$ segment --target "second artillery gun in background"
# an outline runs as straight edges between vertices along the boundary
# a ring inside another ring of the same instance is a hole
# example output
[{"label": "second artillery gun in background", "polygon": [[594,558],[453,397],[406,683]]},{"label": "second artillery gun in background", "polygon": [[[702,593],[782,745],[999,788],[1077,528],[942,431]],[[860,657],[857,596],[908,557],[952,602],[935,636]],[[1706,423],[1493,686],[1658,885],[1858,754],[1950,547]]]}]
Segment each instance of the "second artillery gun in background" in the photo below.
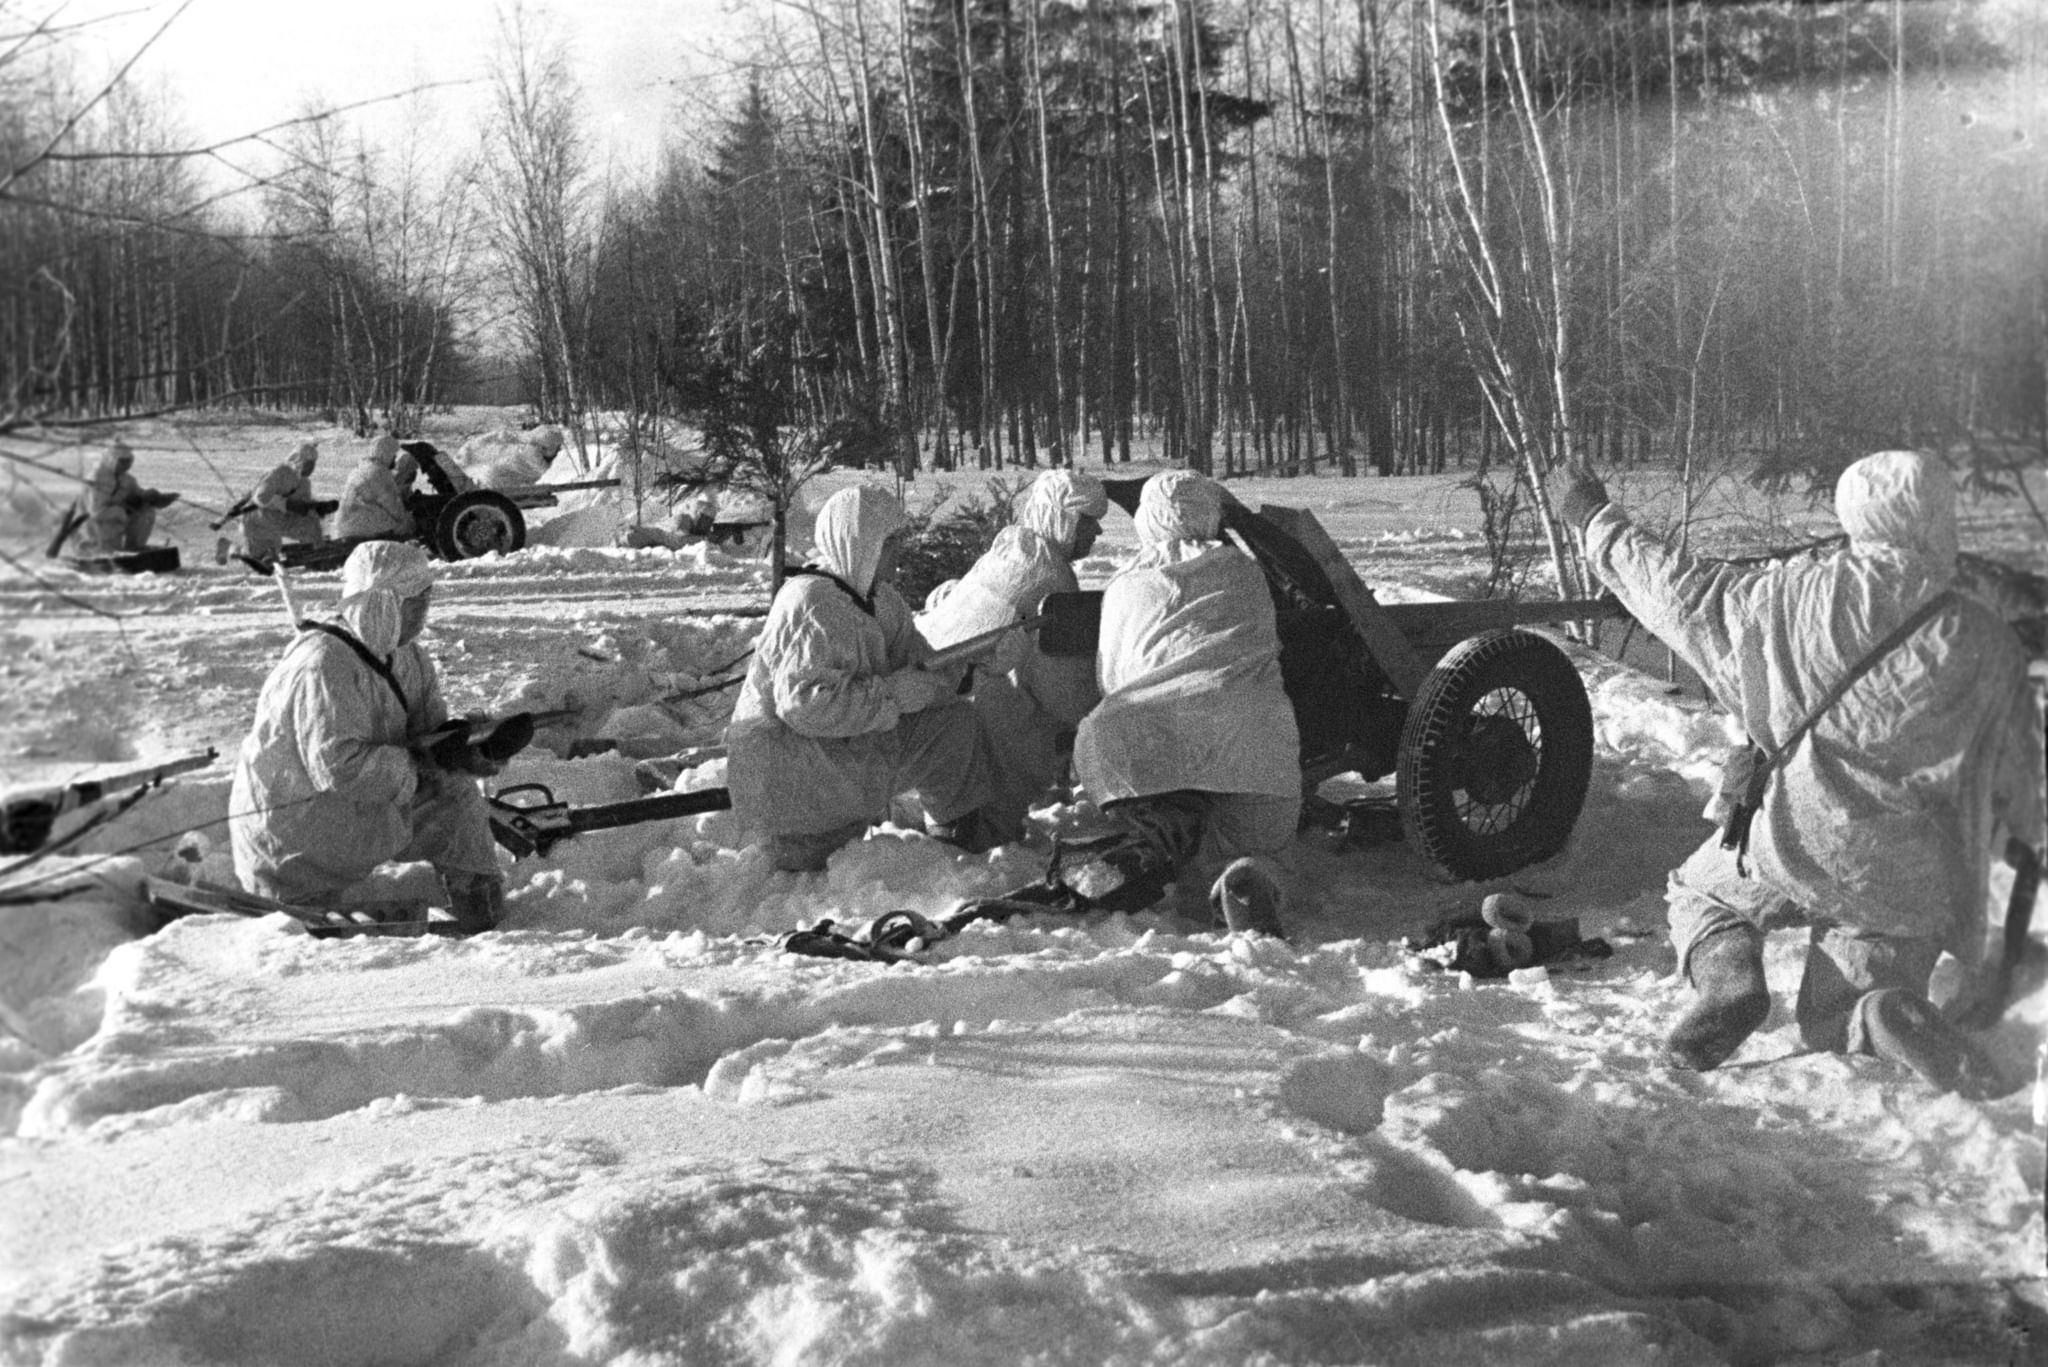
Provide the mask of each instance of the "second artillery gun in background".
[{"label": "second artillery gun in background", "polygon": [[[494,488],[478,487],[453,475],[446,456],[429,441],[405,442],[400,448],[414,458],[429,487],[406,491],[406,504],[416,528],[410,539],[427,547],[439,558],[450,561],[474,558],[493,552],[509,554],[525,547],[527,535],[524,510],[555,506],[562,493],[619,486],[619,479],[603,479],[551,484],[531,484]],[[284,567],[318,571],[339,568],[355,545],[354,540],[288,545],[280,556]]]}]

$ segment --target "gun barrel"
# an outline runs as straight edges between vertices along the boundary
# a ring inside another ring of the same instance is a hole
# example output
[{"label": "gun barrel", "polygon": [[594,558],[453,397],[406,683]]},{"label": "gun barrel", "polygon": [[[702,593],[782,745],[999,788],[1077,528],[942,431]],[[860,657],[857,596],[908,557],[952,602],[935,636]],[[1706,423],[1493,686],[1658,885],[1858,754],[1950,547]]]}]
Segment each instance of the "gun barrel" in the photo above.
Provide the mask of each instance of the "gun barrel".
[{"label": "gun barrel", "polygon": [[943,669],[979,658],[985,654],[1007,634],[1014,630],[1035,631],[1044,624],[1045,614],[1039,611],[1013,623],[971,636],[934,652],[922,663],[925,669]]},{"label": "gun barrel", "polygon": [[618,487],[622,482],[616,478],[568,482],[552,485],[541,485],[531,486],[537,491],[557,493],[595,489]]}]

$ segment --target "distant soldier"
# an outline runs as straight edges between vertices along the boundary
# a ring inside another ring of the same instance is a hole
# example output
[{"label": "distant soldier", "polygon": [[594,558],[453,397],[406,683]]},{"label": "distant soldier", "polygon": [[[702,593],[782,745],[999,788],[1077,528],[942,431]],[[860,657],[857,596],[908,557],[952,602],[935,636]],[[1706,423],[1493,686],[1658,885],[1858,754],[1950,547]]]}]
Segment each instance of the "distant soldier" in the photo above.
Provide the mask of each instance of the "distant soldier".
[{"label": "distant soldier", "polygon": [[712,535],[718,508],[718,493],[715,487],[706,485],[696,488],[676,503],[674,513],[674,524],[678,534],[706,540]]},{"label": "distant soldier", "polygon": [[420,471],[419,460],[415,453],[405,445],[401,445],[392,465],[393,478],[402,495],[410,495]]},{"label": "distant soldier", "polygon": [[415,525],[397,476],[397,465],[403,453],[395,436],[382,434],[352,473],[342,491],[334,535],[340,540],[406,539],[414,535]]},{"label": "distant soldier", "polygon": [[277,559],[286,543],[317,543],[324,539],[310,479],[318,460],[318,444],[307,441],[259,482],[247,500],[251,506],[241,516],[243,556],[266,567]]},{"label": "distant soldier", "polygon": [[141,550],[147,545],[159,509],[177,500],[179,494],[143,488],[131,472],[134,456],[129,447],[117,441],[106,450],[80,499],[78,510],[85,515],[79,534],[79,550],[104,554]]}]

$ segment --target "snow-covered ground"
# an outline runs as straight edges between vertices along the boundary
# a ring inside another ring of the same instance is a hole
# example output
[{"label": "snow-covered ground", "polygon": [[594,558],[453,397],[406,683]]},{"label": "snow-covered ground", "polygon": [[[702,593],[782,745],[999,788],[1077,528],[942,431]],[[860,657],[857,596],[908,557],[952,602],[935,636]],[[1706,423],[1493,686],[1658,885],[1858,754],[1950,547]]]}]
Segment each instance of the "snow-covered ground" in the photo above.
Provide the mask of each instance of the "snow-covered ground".
[{"label": "snow-covered ground", "polygon": [[[1726,733],[1713,708],[1636,669],[1574,647],[1599,723],[1593,790],[1568,853],[1497,885],[1443,885],[1401,845],[1306,851],[1322,904],[1285,942],[1219,935],[1159,914],[979,924],[898,966],[788,956],[773,937],[827,915],[853,924],[900,906],[935,914],[1034,877],[1044,851],[1021,845],[976,858],[892,828],[842,852],[824,875],[775,874],[720,814],[589,835],[512,866],[508,928],[477,939],[314,940],[283,920],[188,919],[137,939],[135,885],[145,873],[227,880],[225,763],[174,781],[64,859],[35,865],[49,899],[0,908],[0,1209],[0,1361],[12,1363],[521,1364],[616,1362],[2018,1362],[2048,1350],[2043,1128],[2028,1087],[1984,1105],[1941,1096],[1879,1061],[1799,1053],[1790,1013],[1803,936],[1772,938],[1773,1017],[1731,1066],[1704,1076],[1661,1069],[1656,1050],[1685,997],[1661,931],[1664,875],[1707,831],[1699,815]],[[717,740],[731,692],[655,702],[724,679],[757,632],[766,574],[752,557],[563,544],[446,567],[428,635],[456,708],[579,707],[496,783],[543,782],[578,802],[637,796],[631,758]],[[179,506],[165,519],[188,570],[116,583],[46,569],[47,498],[19,484],[0,509],[0,543],[42,578],[0,568],[0,762],[10,785],[212,745],[229,755],[290,629],[273,584],[212,565],[203,509]],[[1467,595],[1485,571],[1474,506],[1452,479],[1245,481],[1240,498],[1312,507],[1383,598]],[[1507,885],[1613,943],[1614,958],[1528,986],[1461,982],[1406,955],[1400,938]],[[1969,503],[1965,545],[2042,568],[2038,534],[2015,504]],[[2048,996],[2039,976],[1987,1043],[2015,1078],[2032,1077]],[[143,482],[200,490],[191,431],[138,432]],[[223,486],[261,472],[299,433],[207,436]],[[1117,512],[1082,577],[1105,580],[1133,545]],[[338,490],[354,443],[334,437],[317,481]],[[575,739],[616,738],[622,751],[569,760]],[[333,597],[333,574],[298,581],[305,604]],[[575,509],[578,542],[619,507]],[[1786,523],[1826,531],[1830,519],[1793,505]]]}]

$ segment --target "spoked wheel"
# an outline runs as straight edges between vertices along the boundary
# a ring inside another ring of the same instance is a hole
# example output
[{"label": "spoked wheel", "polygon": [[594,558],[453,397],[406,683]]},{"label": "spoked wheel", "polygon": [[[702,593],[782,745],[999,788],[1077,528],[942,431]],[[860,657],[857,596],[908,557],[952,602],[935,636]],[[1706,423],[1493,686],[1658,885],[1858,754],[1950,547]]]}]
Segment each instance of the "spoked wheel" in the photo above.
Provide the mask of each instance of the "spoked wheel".
[{"label": "spoked wheel", "polygon": [[1567,844],[1583,804],[1590,776],[1593,729],[1590,706],[1579,673],[1560,649],[1540,636],[1513,629],[1480,634],[1455,646],[1426,677],[1407,711],[1397,765],[1397,794],[1407,843],[1451,880],[1478,880],[1502,876],[1558,853]]},{"label": "spoked wheel", "polygon": [[437,519],[433,535],[434,550],[446,560],[471,559],[495,551],[506,555],[524,547],[527,532],[519,507],[509,498],[494,490],[479,489],[463,492],[448,502]]}]

